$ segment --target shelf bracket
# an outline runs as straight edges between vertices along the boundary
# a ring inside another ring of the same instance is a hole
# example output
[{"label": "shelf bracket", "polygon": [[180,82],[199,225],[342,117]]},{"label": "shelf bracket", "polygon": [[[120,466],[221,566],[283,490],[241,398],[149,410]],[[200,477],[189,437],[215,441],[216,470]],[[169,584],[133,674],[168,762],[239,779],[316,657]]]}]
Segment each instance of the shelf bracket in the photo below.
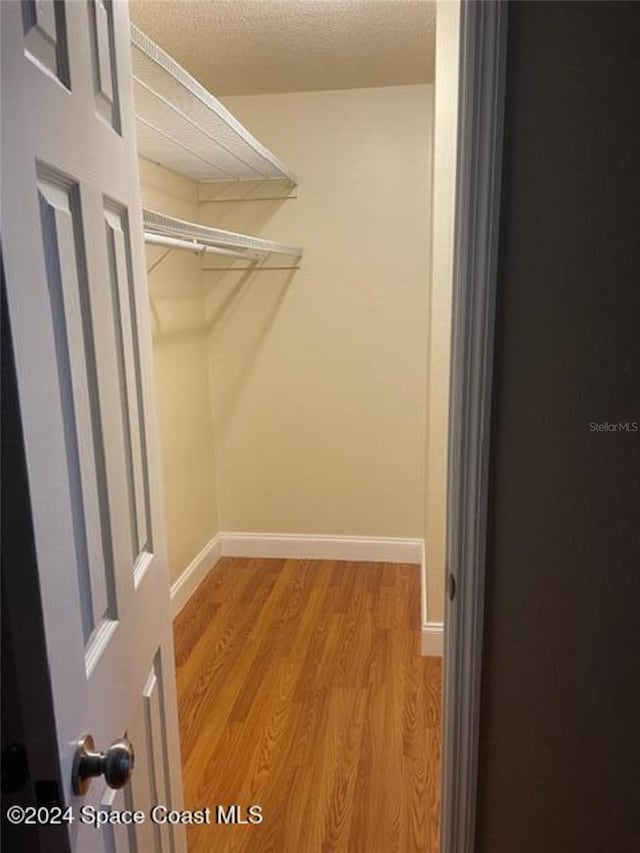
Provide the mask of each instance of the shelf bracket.
[{"label": "shelf bracket", "polygon": [[147,270],[147,275],[150,275],[166,258],[173,250],[173,248],[169,247],[161,254],[159,258],[155,260]]}]

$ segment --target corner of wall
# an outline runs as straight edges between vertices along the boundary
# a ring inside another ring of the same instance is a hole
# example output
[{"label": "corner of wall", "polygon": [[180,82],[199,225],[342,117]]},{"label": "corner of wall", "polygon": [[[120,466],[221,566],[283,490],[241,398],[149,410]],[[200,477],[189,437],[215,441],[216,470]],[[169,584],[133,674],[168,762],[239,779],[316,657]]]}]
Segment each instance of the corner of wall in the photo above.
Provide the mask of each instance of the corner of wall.
[{"label": "corner of wall", "polygon": [[[169,251],[150,245],[147,249],[147,267],[153,269],[148,276],[149,297],[152,307],[154,368],[164,487],[166,528],[170,577],[174,585],[193,566],[217,534],[217,494],[215,480],[215,462],[211,438],[210,378],[205,342],[206,330],[205,307],[200,259],[190,253]],[[144,206],[182,219],[198,222],[199,218],[198,183],[157,165],[140,159],[141,196]]]}]

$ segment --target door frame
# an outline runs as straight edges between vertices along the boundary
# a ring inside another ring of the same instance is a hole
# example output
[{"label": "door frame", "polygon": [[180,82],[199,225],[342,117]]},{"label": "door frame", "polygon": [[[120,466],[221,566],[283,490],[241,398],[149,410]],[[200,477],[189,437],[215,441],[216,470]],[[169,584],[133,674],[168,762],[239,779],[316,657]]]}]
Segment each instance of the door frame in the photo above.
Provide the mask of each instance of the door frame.
[{"label": "door frame", "polygon": [[445,625],[441,853],[474,853],[481,687],[491,407],[503,137],[508,4],[497,0],[461,3],[457,167],[449,422],[447,539],[447,572],[455,585],[453,599],[446,602]]}]

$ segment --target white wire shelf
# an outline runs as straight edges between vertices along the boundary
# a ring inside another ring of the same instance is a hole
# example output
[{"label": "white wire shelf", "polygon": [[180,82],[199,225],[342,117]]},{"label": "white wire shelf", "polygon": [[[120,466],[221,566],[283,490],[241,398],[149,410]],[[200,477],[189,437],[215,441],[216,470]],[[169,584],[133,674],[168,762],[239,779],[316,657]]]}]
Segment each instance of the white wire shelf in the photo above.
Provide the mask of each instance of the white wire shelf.
[{"label": "white wire shelf", "polygon": [[292,266],[297,264],[303,253],[303,249],[264,239],[193,223],[165,215],[151,210],[143,209],[144,242],[172,249],[183,249],[199,254],[214,254],[228,257],[231,260],[241,260],[253,264],[274,255],[278,258],[291,259],[288,263]]},{"label": "white wire shelf", "polygon": [[139,153],[143,157],[197,181],[231,182],[265,180],[283,180],[292,188],[297,182],[295,175],[234,118],[232,114],[192,76],[137,27],[131,23],[132,59]]}]

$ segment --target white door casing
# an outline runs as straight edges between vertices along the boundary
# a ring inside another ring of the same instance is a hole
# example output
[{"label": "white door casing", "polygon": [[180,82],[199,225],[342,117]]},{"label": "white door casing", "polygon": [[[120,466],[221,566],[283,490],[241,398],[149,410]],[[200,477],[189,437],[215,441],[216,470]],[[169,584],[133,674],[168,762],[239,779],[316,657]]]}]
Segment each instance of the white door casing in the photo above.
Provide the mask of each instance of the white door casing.
[{"label": "white door casing", "polygon": [[[152,377],[152,360],[135,136],[127,3],[104,0],[0,2],[2,20],[2,247],[24,438],[36,553],[64,799],[71,806],[148,809],[157,803],[180,809],[182,796],[169,590]],[[90,732],[99,750],[126,734],[137,750],[132,784],[117,792],[108,788],[102,778],[95,779],[86,797],[77,799],[71,791],[71,768],[76,740]],[[184,851],[184,830],[145,823],[133,830],[95,829],[76,820],[68,829],[71,850],[96,853],[109,850]]]},{"label": "white door casing", "polygon": [[448,572],[455,578],[455,598],[446,601],[441,846],[442,853],[471,853],[475,848],[475,835],[484,602],[485,549],[486,545],[492,376],[502,164],[502,143],[506,68],[508,4],[494,0],[461,4],[457,174],[450,411],[449,432],[447,551]]}]

